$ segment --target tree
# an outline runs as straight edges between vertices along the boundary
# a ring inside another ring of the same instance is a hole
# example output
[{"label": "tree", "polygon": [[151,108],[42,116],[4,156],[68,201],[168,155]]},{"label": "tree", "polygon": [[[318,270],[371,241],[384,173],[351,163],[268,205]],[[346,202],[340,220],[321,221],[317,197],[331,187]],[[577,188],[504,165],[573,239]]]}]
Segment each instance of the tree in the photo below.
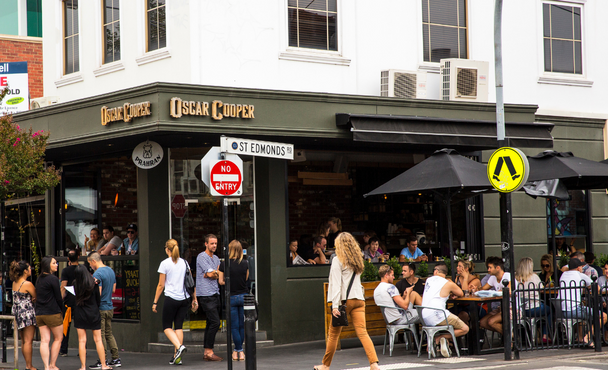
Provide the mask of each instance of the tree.
[{"label": "tree", "polygon": [[[0,119],[0,202],[11,198],[38,194],[42,194],[59,183],[60,177],[59,172],[52,166],[45,167],[44,159],[49,133],[41,130],[34,132],[32,128],[24,129],[17,124],[13,123],[12,115],[2,115]],[[6,96],[8,89],[4,89],[0,94],[0,102]]]}]

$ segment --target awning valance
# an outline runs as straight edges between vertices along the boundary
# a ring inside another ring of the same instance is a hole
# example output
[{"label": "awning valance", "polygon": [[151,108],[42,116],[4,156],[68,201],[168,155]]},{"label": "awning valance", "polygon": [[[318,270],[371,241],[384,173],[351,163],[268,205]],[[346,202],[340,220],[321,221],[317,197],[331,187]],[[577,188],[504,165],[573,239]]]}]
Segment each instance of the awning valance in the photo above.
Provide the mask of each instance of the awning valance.
[{"label": "awning valance", "polygon": [[[340,113],[335,115],[337,127],[349,128],[353,133],[353,141],[388,143],[399,143],[417,145],[429,145],[453,148],[464,147],[477,150],[496,148],[496,123],[492,121],[451,119],[413,116],[365,115]],[[510,146],[518,147],[553,148],[553,139],[551,132],[554,124],[534,122],[532,123],[506,122],[506,137]]]}]

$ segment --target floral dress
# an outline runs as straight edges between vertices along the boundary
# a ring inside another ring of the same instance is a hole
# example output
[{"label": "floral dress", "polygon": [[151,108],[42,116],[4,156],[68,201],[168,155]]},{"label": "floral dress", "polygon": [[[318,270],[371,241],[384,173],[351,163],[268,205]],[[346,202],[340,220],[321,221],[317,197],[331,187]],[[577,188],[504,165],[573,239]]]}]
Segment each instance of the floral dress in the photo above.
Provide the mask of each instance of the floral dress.
[{"label": "floral dress", "polygon": [[31,294],[28,292],[20,292],[21,287],[25,281],[21,285],[17,291],[13,291],[13,305],[12,312],[16,319],[18,328],[20,330],[28,326],[36,325],[36,317]]}]

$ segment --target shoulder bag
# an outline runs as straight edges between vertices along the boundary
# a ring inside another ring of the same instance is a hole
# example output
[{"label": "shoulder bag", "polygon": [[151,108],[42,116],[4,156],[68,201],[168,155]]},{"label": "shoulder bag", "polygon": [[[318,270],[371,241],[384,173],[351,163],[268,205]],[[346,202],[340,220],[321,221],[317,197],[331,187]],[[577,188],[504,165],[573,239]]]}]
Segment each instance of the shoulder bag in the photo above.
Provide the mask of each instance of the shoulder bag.
[{"label": "shoulder bag", "polygon": [[[346,311],[346,300],[343,300],[341,305],[339,305],[338,309],[340,313],[339,317],[335,317],[332,313],[332,326],[334,327],[347,326],[349,325],[347,316]],[[355,277],[355,273],[353,271],[353,275],[348,286],[346,294],[346,299],[347,299],[353,283]]]},{"label": "shoulder bag", "polygon": [[185,260],[182,259],[186,265],[186,270],[184,278],[184,290],[190,295],[190,299],[191,299],[195,298],[193,296],[195,288],[195,283],[191,273],[191,271],[188,264]]}]

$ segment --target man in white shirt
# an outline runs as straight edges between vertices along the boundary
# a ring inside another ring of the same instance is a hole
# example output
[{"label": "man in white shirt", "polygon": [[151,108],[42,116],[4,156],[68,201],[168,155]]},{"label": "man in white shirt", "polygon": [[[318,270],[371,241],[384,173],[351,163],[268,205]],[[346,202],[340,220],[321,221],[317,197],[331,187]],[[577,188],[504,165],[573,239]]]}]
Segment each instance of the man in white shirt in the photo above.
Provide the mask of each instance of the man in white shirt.
[{"label": "man in white shirt", "polygon": [[[389,323],[393,325],[418,323],[418,316],[416,311],[413,307],[414,304],[419,306],[422,302],[422,298],[417,293],[413,291],[413,286],[406,289],[402,297],[394,284],[393,286],[394,276],[394,272],[391,267],[387,265],[382,265],[379,270],[379,276],[381,280],[374,292],[374,300],[377,306],[387,306],[396,308],[385,308],[385,316]],[[404,311],[397,309],[401,307]]]},{"label": "man in white shirt", "polygon": [[[511,279],[510,273],[504,271],[504,263],[500,257],[489,257],[486,263],[488,270],[488,274],[491,275],[486,284],[481,287],[480,290],[491,290],[502,291],[503,287],[503,281],[507,279],[509,288]],[[503,333],[502,318],[502,311],[500,306],[490,312],[480,320],[480,327],[489,330],[497,332],[501,334]],[[474,291],[474,287],[470,286],[469,290]]]},{"label": "man in white shirt", "polygon": [[[454,333],[456,337],[463,336],[469,332],[469,327],[457,316],[446,309],[446,302],[451,295],[455,297],[463,297],[464,293],[455,283],[446,279],[448,271],[445,264],[440,263],[436,265],[433,272],[433,276],[427,279],[422,300],[422,306],[438,309],[436,310],[424,309],[422,313],[425,325],[435,326],[452,325],[454,328]],[[452,339],[450,334],[443,334],[435,337],[435,343],[440,345],[441,354],[445,357],[449,357],[448,340]]]},{"label": "man in white shirt", "polygon": [[[560,289],[558,297],[561,301],[561,307],[565,317],[569,319],[589,319],[592,315],[590,307],[582,306],[582,287],[590,287],[592,281],[590,277],[583,273],[583,267],[587,264],[576,258],[571,258],[568,264],[568,270],[563,273],[560,279],[560,287],[581,287],[581,288],[564,289]],[[607,317],[606,313],[602,313],[601,326],[606,322]],[[589,344],[590,340],[586,334],[582,342]],[[582,325],[579,325],[579,338],[582,338]],[[593,326],[591,331],[593,334]]]}]

